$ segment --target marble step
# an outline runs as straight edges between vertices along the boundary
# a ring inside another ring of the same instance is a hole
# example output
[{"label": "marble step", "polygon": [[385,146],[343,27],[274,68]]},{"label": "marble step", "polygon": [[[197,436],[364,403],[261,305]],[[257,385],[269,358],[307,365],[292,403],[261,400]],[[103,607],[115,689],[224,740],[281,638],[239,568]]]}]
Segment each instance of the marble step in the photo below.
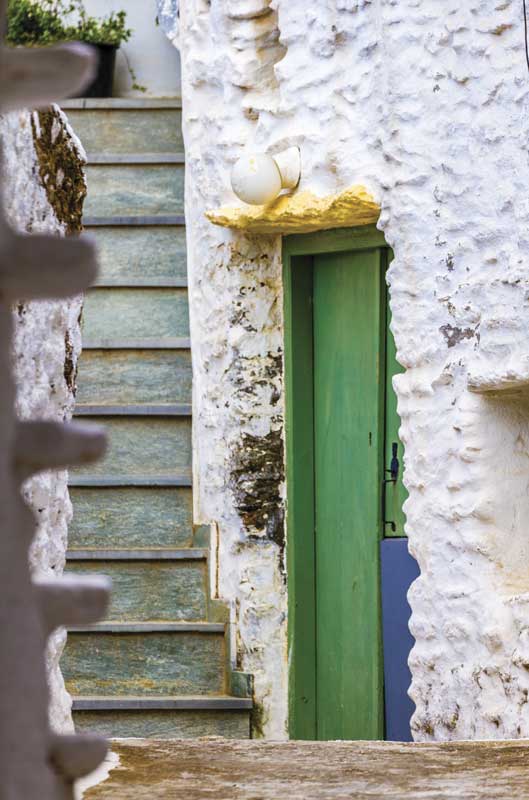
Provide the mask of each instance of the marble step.
[{"label": "marble step", "polygon": [[219,695],[226,691],[226,662],[224,625],[211,623],[101,623],[90,628],[69,630],[67,643],[61,662],[61,667],[68,691],[73,695],[111,695],[117,697],[127,695],[158,697],[166,695]]},{"label": "marble step", "polygon": [[191,355],[189,351],[181,350],[99,350],[83,350],[79,363],[77,400],[78,404],[117,404],[190,403],[192,394],[192,378]]},{"label": "marble step", "polygon": [[181,128],[182,114],[178,102],[164,107],[151,105],[131,107],[112,106],[65,108],[65,112],[72,127],[82,142],[87,153],[125,154],[130,153],[183,153],[184,146]]},{"label": "marble step", "polygon": [[179,215],[184,213],[184,164],[116,164],[86,165],[88,193],[84,206],[84,216],[89,217]]},{"label": "marble step", "polygon": [[78,697],[73,699],[73,715],[77,731],[95,731],[108,738],[123,738],[182,739],[212,736],[234,739],[246,739],[250,737],[250,716],[252,700],[222,696],[216,697],[188,697],[147,698],[127,697]]},{"label": "marble step", "polygon": [[80,575],[105,575],[112,579],[112,595],[107,620],[124,622],[128,620],[141,621],[205,621],[207,617],[207,600],[209,592],[207,566],[207,551],[198,549],[173,551],[150,549],[114,551],[69,550],[66,573]]},{"label": "marble step", "polygon": [[165,488],[133,486],[121,487],[69,487],[74,513],[69,529],[69,548],[91,548],[112,549],[149,547],[178,548],[191,547],[193,543],[192,504],[192,491],[190,487],[169,487]]},{"label": "marble step", "polygon": [[141,338],[162,340],[189,337],[189,317],[187,288],[93,288],[85,295],[82,323],[82,336],[93,344],[117,337],[127,339]]},{"label": "marble step", "polygon": [[139,416],[94,416],[90,421],[105,426],[109,437],[109,448],[104,458],[97,463],[71,469],[69,474],[72,485],[79,485],[78,479],[82,479],[90,485],[94,479],[105,479],[115,485],[124,485],[127,481],[134,479],[132,486],[139,479],[149,485],[154,485],[161,480],[179,481],[191,471],[191,417]]},{"label": "marble step", "polygon": [[185,226],[119,226],[115,227],[93,227],[88,234],[97,244],[99,257],[100,274],[96,285],[111,286],[115,285],[128,286],[183,286],[187,285],[186,239]]}]

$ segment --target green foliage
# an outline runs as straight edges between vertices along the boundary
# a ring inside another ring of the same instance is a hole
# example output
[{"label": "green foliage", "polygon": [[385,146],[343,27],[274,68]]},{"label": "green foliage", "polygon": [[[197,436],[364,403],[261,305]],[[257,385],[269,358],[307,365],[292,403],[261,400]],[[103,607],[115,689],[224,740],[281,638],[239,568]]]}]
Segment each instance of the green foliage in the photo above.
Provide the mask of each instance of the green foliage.
[{"label": "green foliage", "polygon": [[95,45],[111,45],[119,47],[121,43],[129,40],[133,32],[126,27],[126,11],[113,12],[101,19],[89,16],[81,0],[8,0],[8,14],[7,41],[10,45],[39,46],[49,45],[62,41],[81,41]]}]

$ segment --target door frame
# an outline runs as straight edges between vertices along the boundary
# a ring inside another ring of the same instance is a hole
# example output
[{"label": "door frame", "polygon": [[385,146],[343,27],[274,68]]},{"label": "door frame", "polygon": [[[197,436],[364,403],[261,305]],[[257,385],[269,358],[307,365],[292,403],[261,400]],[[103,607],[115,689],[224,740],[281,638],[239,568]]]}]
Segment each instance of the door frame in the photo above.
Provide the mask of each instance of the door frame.
[{"label": "door frame", "polygon": [[[312,404],[312,378],[302,366],[312,355],[312,328],[308,328],[306,311],[299,307],[299,296],[293,284],[293,259],[307,259],[307,272],[311,267],[311,257],[320,254],[388,248],[384,235],[373,226],[363,226],[358,228],[336,229],[283,237],[285,416],[287,509],[288,643],[289,733],[291,738],[316,738],[316,685],[315,620],[314,552],[298,546],[299,532],[310,526],[314,530],[314,441],[307,441],[306,430],[313,429]],[[380,487],[384,468],[384,448],[380,447]],[[295,341],[304,348],[303,357],[294,356]],[[378,534],[382,537],[382,507],[380,503],[381,524]],[[382,671],[382,644],[380,643],[380,667]],[[298,612],[298,604],[303,606],[302,614]],[[380,340],[385,343],[385,334]]]}]

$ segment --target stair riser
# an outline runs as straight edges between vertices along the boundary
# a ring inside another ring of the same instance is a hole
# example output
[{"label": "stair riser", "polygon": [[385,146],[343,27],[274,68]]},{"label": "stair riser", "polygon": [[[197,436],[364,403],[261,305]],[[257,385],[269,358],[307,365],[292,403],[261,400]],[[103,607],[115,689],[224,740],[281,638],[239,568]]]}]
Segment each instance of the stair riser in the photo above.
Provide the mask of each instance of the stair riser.
[{"label": "stair riser", "polygon": [[113,621],[202,621],[206,619],[207,578],[205,561],[177,561],[172,563],[153,561],[76,562],[70,559],[67,566],[67,572],[83,575],[106,575],[112,579],[112,595],[111,606],[106,618]]},{"label": "stair riser", "polygon": [[133,487],[127,488],[71,488],[70,493],[74,510],[74,516],[69,529],[69,548],[104,548],[109,549],[157,547],[187,547],[192,545],[192,492],[190,488],[172,488],[166,489]]},{"label": "stair riser", "polygon": [[177,109],[150,109],[146,110],[66,110],[69,121],[88,153],[148,153],[183,152],[183,141],[181,129],[181,111]]},{"label": "stair riser", "polygon": [[216,736],[231,739],[247,739],[250,735],[250,720],[249,713],[245,711],[189,711],[116,711],[96,712],[76,711],[73,716],[76,728],[79,732],[92,731],[109,738],[148,738],[152,739],[193,738],[208,736]]},{"label": "stair riser", "polygon": [[189,322],[187,289],[133,289],[113,288],[111,289],[93,289],[85,297],[82,328],[83,337],[92,343],[118,338],[123,339],[146,338],[150,339],[185,338],[189,336]]},{"label": "stair riser", "polygon": [[100,266],[100,275],[97,283],[140,282],[148,284],[150,280],[159,282],[165,279],[174,280],[185,280],[187,275],[185,227],[128,227],[106,228],[91,228],[89,234],[97,243]]},{"label": "stair riser", "polygon": [[191,418],[126,417],[122,418],[92,417],[90,421],[105,426],[109,437],[109,448],[106,456],[100,461],[82,468],[71,469],[69,474],[77,476],[87,475],[112,477],[121,476],[145,476],[149,478],[177,475],[191,468]]},{"label": "stair riser", "polygon": [[87,350],[82,353],[79,366],[77,401],[80,404],[106,404],[113,405],[191,403],[192,385],[191,357],[189,351],[127,351]]},{"label": "stair riser", "polygon": [[84,214],[88,217],[94,216],[103,217],[184,214],[184,165],[172,165],[87,165],[86,170],[88,195],[84,205]]},{"label": "stair riser", "polygon": [[89,632],[85,633],[70,633],[61,666],[68,692],[75,695],[152,696],[193,694],[197,695],[222,694],[225,690],[225,662],[224,639],[223,634],[181,633],[142,633],[134,634]]}]

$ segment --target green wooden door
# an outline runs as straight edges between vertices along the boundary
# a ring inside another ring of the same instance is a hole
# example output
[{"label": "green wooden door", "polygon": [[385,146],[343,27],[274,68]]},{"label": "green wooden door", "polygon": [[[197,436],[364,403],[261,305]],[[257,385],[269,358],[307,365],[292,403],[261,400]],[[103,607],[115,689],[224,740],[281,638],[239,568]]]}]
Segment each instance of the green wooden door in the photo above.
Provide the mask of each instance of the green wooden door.
[{"label": "green wooden door", "polygon": [[380,516],[379,487],[381,449],[383,432],[380,422],[384,387],[381,381],[381,284],[380,251],[374,250],[361,253],[324,254],[314,258],[313,319],[315,499],[316,663],[316,713],[317,735],[320,739],[379,739],[383,733],[381,696],[382,686],[379,625],[380,609],[378,586],[378,547]]},{"label": "green wooden door", "polygon": [[288,564],[290,653],[290,736],[305,739],[382,739],[384,735],[383,680],[381,633],[379,543],[383,536],[394,533],[385,520],[395,511],[395,535],[403,529],[399,504],[402,490],[383,483],[398,425],[390,381],[396,364],[387,322],[385,271],[389,252],[379,231],[333,231],[311,236],[295,236],[285,239],[285,352],[287,415]]}]

